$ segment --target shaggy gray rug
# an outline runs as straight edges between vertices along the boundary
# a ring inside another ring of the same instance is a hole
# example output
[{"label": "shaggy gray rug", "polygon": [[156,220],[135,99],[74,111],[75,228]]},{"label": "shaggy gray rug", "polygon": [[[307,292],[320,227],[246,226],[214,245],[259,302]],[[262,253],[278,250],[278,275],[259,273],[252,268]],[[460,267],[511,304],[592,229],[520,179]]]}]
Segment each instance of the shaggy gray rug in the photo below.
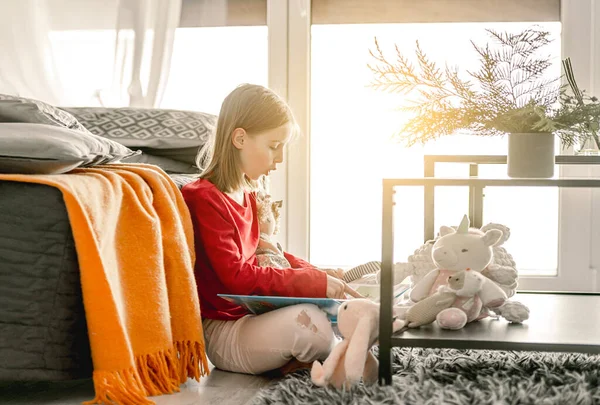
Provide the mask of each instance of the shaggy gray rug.
[{"label": "shaggy gray rug", "polygon": [[317,387],[311,383],[309,370],[298,371],[275,384],[259,392],[252,405],[281,404],[354,404],[484,404],[556,404],[575,405],[600,404],[600,356],[568,353],[514,352],[467,350],[393,348],[393,384],[389,386],[372,385],[367,387],[361,384],[346,392]]}]

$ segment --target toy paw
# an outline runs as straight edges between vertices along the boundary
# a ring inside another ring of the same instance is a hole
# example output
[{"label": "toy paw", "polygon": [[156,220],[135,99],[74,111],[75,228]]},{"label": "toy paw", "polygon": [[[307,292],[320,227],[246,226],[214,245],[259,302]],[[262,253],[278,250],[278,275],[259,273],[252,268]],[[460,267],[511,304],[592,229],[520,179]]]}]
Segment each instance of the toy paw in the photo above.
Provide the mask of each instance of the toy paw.
[{"label": "toy paw", "polygon": [[344,389],[345,388],[349,389],[350,387],[354,386],[360,382],[362,378],[362,371],[364,370],[360,370],[357,372],[354,370],[348,370],[346,376],[346,380],[344,385]]},{"label": "toy paw", "polygon": [[456,308],[449,308],[440,312],[436,317],[439,326],[444,329],[456,330],[460,329],[464,327],[467,321],[467,317],[465,313],[461,310]]},{"label": "toy paw", "polygon": [[320,362],[318,361],[314,361],[311,370],[311,379],[315,385],[323,387],[327,386],[327,381],[325,381],[325,374],[324,369]]}]

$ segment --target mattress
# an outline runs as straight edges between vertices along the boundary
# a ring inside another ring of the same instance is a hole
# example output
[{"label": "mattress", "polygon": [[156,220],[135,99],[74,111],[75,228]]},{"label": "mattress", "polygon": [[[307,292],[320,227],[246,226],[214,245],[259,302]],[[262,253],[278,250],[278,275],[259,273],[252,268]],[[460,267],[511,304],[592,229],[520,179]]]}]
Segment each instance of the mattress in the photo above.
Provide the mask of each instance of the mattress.
[{"label": "mattress", "polygon": [[[53,187],[37,184],[0,181],[0,380],[7,381],[48,380],[52,381],[91,377],[92,366],[80,285],[78,262],[70,225],[61,192]],[[172,175],[173,180],[180,188],[194,178],[184,175]]]}]

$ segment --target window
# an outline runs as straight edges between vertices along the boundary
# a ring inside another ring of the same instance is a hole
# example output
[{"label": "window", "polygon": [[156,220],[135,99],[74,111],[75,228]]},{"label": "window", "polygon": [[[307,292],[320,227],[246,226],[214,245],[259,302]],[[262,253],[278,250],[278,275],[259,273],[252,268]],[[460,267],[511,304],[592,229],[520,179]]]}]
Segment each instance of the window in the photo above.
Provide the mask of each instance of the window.
[{"label": "window", "polygon": [[[600,15],[592,0],[577,2],[561,2],[557,0],[506,1],[501,3],[489,0],[438,0],[435,7],[428,1],[419,2],[378,0],[374,3],[357,0],[342,2],[335,0],[289,0],[289,62],[291,66],[310,66],[308,75],[289,74],[289,99],[307,136],[290,150],[287,190],[289,210],[287,248],[319,265],[350,265],[380,257],[381,204],[368,199],[380,199],[381,189],[377,180],[384,176],[422,176],[422,153],[464,153],[466,147],[478,153],[504,153],[506,146],[501,138],[491,139],[450,137],[420,149],[404,149],[393,143],[383,147],[388,140],[382,133],[385,128],[390,136],[397,127],[388,106],[397,105],[392,96],[379,93],[375,101],[374,92],[366,86],[370,72],[365,67],[375,32],[386,46],[407,42],[401,36],[385,37],[385,30],[453,26],[477,27],[494,26],[517,28],[538,24],[550,29],[557,38],[552,53],[557,56],[557,69],[561,56],[570,56],[578,69],[578,83],[596,94],[599,72],[594,67],[599,53],[593,45],[598,39],[594,26]],[[544,204],[547,215],[517,217],[509,210],[516,191],[487,189],[483,222],[497,220],[512,227],[511,242],[508,249],[516,256],[521,274],[520,286],[524,289],[573,290],[588,291],[600,288],[597,275],[598,257],[591,247],[600,237],[594,230],[597,194],[587,189],[533,190],[519,196],[536,211]],[[406,207],[396,207],[398,222],[396,229],[396,260],[402,260],[422,243],[422,190],[407,190],[397,199]],[[445,214],[440,205],[445,193],[450,193],[458,207],[466,207],[467,191],[448,190],[437,192],[436,226],[457,221],[466,210],[444,207]],[[424,38],[432,38],[426,33],[420,39],[429,56],[437,60],[453,60],[455,49],[470,45],[451,42],[440,52],[436,51],[435,43],[425,46]],[[531,243],[535,234],[553,242],[537,256],[526,252],[524,243]],[[595,168],[560,166],[557,176],[588,176],[596,172]],[[448,175],[466,175],[467,167],[444,165],[437,169]],[[479,169],[482,175],[505,175],[505,166],[492,166]],[[358,209],[344,215],[337,215],[353,203]],[[414,47],[415,34],[407,33],[409,45]],[[366,173],[366,159],[370,159],[371,173]],[[377,125],[383,130],[375,134],[371,125]],[[340,79],[352,72],[354,80]],[[443,34],[434,38],[441,42],[447,40]],[[333,95],[336,91],[344,95],[336,99]],[[469,66],[469,61],[461,61],[461,66]],[[531,193],[535,193],[537,202],[532,201]],[[416,207],[417,211],[407,210],[407,206]],[[334,248],[338,242],[344,249]],[[338,29],[335,38],[330,33]]]},{"label": "window", "polygon": [[[490,41],[484,29],[517,32],[530,27],[530,23],[409,23],[405,24],[344,24],[312,26],[311,70],[310,217],[310,258],[313,263],[329,266],[345,267],[380,258],[381,252],[381,180],[385,177],[421,177],[423,172],[422,154],[505,154],[508,141],[503,137],[488,138],[468,136],[445,137],[424,147],[406,148],[389,140],[403,118],[393,109],[400,104],[402,95],[384,93],[368,86],[374,77],[366,64],[375,62],[368,54],[368,49],[374,49],[374,36],[389,59],[394,59],[394,45],[398,46],[404,55],[413,58],[416,39],[428,57],[440,65],[459,66],[460,73],[477,69],[480,61],[469,40],[481,44]],[[556,275],[558,252],[558,189],[501,190],[486,189],[484,223],[492,221],[508,225],[513,230],[506,246],[519,264],[522,274]],[[423,209],[422,188],[398,188],[396,202],[396,259],[403,261],[423,242]],[[464,188],[445,188],[436,189],[436,228],[442,225],[458,225],[468,206],[468,190]],[[550,52],[555,62],[551,75],[560,75],[560,22],[538,24],[551,32],[555,40],[545,51]],[[468,166],[439,164],[435,172],[442,176],[468,176]],[[506,166],[484,167],[482,176],[505,176]],[[527,201],[532,210],[524,208],[523,199]]]},{"label": "window", "polygon": [[164,108],[188,109],[218,114],[223,98],[238,85],[246,82],[264,85],[268,85],[268,32],[266,26],[246,26],[242,27],[211,27],[177,28],[168,84],[160,106]]},{"label": "window", "polygon": [[103,89],[107,89],[111,87],[114,59],[115,31],[103,29],[85,30],[76,29],[74,30],[58,30],[50,32],[50,38],[54,54],[54,60],[57,71],[60,76],[62,86],[69,101],[70,105],[83,106],[100,106],[99,92]]},{"label": "window", "polygon": [[160,106],[165,108],[188,109],[218,114],[223,100],[236,86],[242,83],[253,83],[267,86],[269,70],[267,14],[267,4],[265,0],[229,0],[216,2],[209,0],[182,0],[180,27],[176,31],[169,80]]},{"label": "window", "polygon": [[[180,27],[176,30],[168,82],[159,107],[167,108],[196,110],[217,114],[225,96],[237,85],[246,82],[268,85],[268,38],[266,1],[231,1],[215,2],[200,0],[183,0]],[[105,96],[112,84],[115,44],[116,7],[108,7],[98,0],[90,2],[91,8],[87,8],[77,3],[72,4],[83,17],[79,19],[67,18],[58,14],[53,16],[54,29],[50,34],[56,64],[71,105],[94,106],[101,105],[100,95]],[[124,71],[131,70],[131,55],[125,62]],[[133,45],[133,30],[124,39]],[[147,76],[148,72],[144,72],[145,62],[141,74]],[[110,100],[103,99],[107,105],[111,105]],[[152,44],[148,42],[148,52]]]}]

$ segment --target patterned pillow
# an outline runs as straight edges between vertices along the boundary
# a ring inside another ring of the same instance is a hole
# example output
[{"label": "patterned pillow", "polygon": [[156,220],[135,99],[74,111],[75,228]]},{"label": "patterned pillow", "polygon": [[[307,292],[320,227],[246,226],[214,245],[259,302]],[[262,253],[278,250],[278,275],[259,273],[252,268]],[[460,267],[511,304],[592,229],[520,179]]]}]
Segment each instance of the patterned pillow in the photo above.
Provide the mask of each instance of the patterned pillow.
[{"label": "patterned pillow", "polygon": [[76,117],[90,132],[116,141],[130,148],[159,149],[169,149],[196,148],[204,144],[215,131],[217,120],[216,116],[208,113],[162,109],[85,107],[83,108],[69,108],[65,109]]},{"label": "patterned pillow", "polygon": [[85,127],[80,124],[74,116],[67,112],[38,100],[24,98],[10,95],[0,94],[0,122],[9,123],[33,123],[60,126],[71,129],[88,132]]}]

